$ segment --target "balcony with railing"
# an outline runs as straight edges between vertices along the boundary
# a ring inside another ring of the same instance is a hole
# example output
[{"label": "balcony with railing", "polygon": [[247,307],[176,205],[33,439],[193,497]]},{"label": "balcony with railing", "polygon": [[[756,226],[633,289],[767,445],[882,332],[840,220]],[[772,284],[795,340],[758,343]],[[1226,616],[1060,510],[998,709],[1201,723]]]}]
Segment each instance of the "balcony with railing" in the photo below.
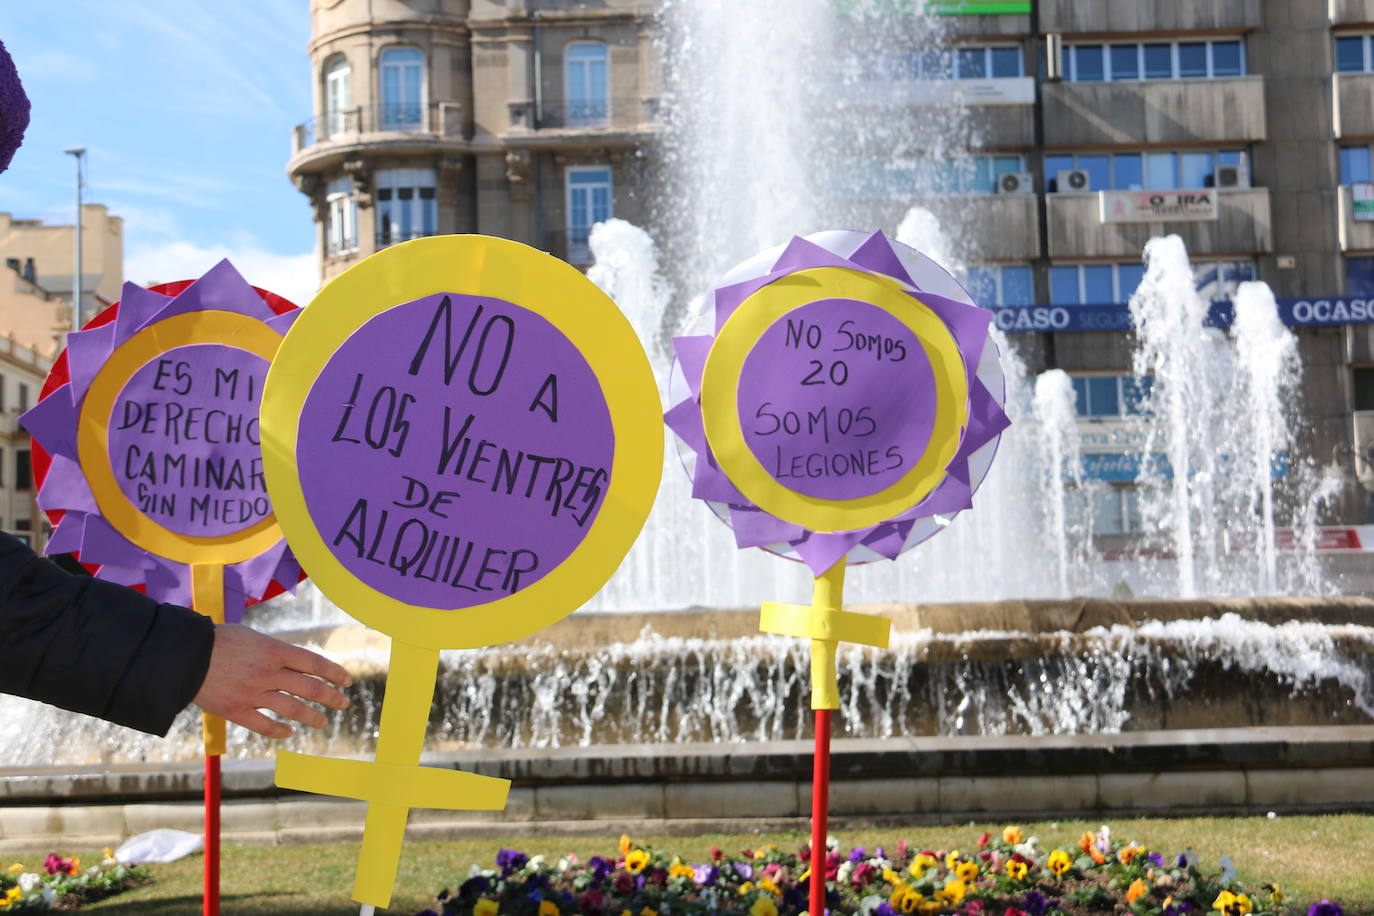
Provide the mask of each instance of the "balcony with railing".
[{"label": "balcony with railing", "polygon": [[589,245],[590,227],[567,227],[546,231],[543,247],[545,251],[573,265],[584,267],[593,263]]},{"label": "balcony with railing", "polygon": [[1058,148],[1102,145],[1264,141],[1266,135],[1263,76],[1243,76],[1230,78],[1047,83],[1042,86],[1046,147]]},{"label": "balcony with railing", "polygon": [[357,106],[326,113],[292,128],[292,157],[315,151],[316,146],[333,148],[362,142],[385,141],[404,141],[408,138],[463,140],[463,108],[458,102],[433,102],[429,103],[393,103],[365,106]]},{"label": "balcony with railing", "polygon": [[1333,75],[1333,109],[1334,133],[1337,138],[1348,140],[1359,140],[1374,137],[1374,73],[1338,73]]},{"label": "balcony with railing", "polygon": [[622,98],[618,99],[575,100],[559,102],[508,101],[510,133],[550,130],[569,132],[593,131],[598,132],[622,132],[642,129],[646,125],[656,124],[660,121],[659,99]]}]

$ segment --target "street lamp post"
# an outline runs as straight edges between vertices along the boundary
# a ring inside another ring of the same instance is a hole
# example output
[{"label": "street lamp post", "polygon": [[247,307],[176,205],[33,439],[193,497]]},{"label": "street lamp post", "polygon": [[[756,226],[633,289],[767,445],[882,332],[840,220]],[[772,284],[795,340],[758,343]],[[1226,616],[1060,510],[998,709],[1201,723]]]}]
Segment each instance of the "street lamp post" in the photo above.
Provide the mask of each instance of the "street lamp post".
[{"label": "street lamp post", "polygon": [[83,209],[82,164],[86,152],[86,148],[69,148],[64,152],[75,157],[76,171],[76,199],[75,244],[73,274],[73,287],[71,313],[71,331],[79,330],[81,325],[82,273],[82,237]]}]

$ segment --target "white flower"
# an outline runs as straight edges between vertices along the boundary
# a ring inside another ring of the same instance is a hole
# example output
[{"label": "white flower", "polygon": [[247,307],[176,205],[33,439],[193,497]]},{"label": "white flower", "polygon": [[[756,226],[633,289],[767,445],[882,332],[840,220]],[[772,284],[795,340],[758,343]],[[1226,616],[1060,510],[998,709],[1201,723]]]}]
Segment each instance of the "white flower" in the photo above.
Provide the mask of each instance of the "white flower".
[{"label": "white flower", "polygon": [[566,857],[561,857],[557,862],[555,867],[558,872],[563,873],[567,872],[570,867],[570,863]]},{"label": "white flower", "polygon": [[476,877],[481,874],[481,870],[480,866],[476,864],[471,864],[469,870],[469,877]]},{"label": "white flower", "polygon": [[528,871],[533,872],[537,871],[544,866],[546,859],[544,855],[540,854],[541,855],[536,855],[529,859],[526,868]]},{"label": "white flower", "polygon": [[892,867],[891,863],[887,858],[874,857],[866,860],[866,864],[871,865],[880,870]]},{"label": "white flower", "polygon": [[837,874],[837,883],[844,884],[848,882],[852,873],[854,866],[852,862],[846,860],[840,864]]},{"label": "white flower", "polygon": [[56,892],[51,886],[45,886],[42,891],[42,898],[47,906],[51,907],[55,904],[56,898]]},{"label": "white flower", "polygon": [[41,878],[37,873],[29,872],[24,872],[18,876],[18,886],[23,893],[27,894],[33,891],[41,882]]}]

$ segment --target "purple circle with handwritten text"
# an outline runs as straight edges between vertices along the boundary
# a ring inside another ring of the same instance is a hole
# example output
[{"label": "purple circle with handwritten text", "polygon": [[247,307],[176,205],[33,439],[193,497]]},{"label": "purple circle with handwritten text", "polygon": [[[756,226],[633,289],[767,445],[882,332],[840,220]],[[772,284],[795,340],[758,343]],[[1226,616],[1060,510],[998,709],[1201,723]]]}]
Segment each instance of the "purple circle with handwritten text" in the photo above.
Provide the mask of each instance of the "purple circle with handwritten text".
[{"label": "purple circle with handwritten text", "polygon": [[931,437],[936,410],[934,375],[928,359],[913,331],[882,308],[857,300],[835,298],[814,301],[787,312],[764,332],[744,359],[736,401],[745,443],[770,475],[785,487],[803,495],[830,500],[851,500],[875,494],[896,483],[919,461]]},{"label": "purple circle with handwritten text", "polygon": [[519,305],[485,296],[439,293],[387,309],[363,324],[332,354],[304,401],[296,451],[303,493],[313,522],[331,552],[355,577],[400,602],[432,608],[459,609],[485,604],[525,589],[564,562],[589,533],[607,489],[615,449],[610,413],[596,375],[572,342],[546,318]]},{"label": "purple circle with handwritten text", "polygon": [[241,348],[220,344],[197,344],[171,348],[138,369],[120,391],[110,417],[108,449],[116,480],[125,497],[146,516],[170,531],[193,537],[214,537],[238,533],[270,516],[272,509],[264,483],[258,421],[262,387],[269,362]]}]

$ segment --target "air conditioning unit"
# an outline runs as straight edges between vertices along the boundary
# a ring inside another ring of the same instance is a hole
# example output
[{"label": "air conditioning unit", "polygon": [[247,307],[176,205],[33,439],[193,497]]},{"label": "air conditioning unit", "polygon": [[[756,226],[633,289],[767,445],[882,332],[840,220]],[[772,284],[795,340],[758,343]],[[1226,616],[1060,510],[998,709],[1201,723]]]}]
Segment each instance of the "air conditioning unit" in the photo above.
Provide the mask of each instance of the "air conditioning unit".
[{"label": "air conditioning unit", "polygon": [[1056,192],[1081,192],[1090,190],[1090,177],[1087,171],[1080,169],[1062,170],[1056,173]]},{"label": "air conditioning unit", "polygon": [[997,177],[997,193],[1009,194],[1032,193],[1034,189],[1033,184],[1033,176],[1029,173],[1005,173]]},{"label": "air conditioning unit", "polygon": [[1214,186],[1220,188],[1236,188],[1242,186],[1242,171],[1239,165],[1224,165],[1217,167],[1214,176]]}]

